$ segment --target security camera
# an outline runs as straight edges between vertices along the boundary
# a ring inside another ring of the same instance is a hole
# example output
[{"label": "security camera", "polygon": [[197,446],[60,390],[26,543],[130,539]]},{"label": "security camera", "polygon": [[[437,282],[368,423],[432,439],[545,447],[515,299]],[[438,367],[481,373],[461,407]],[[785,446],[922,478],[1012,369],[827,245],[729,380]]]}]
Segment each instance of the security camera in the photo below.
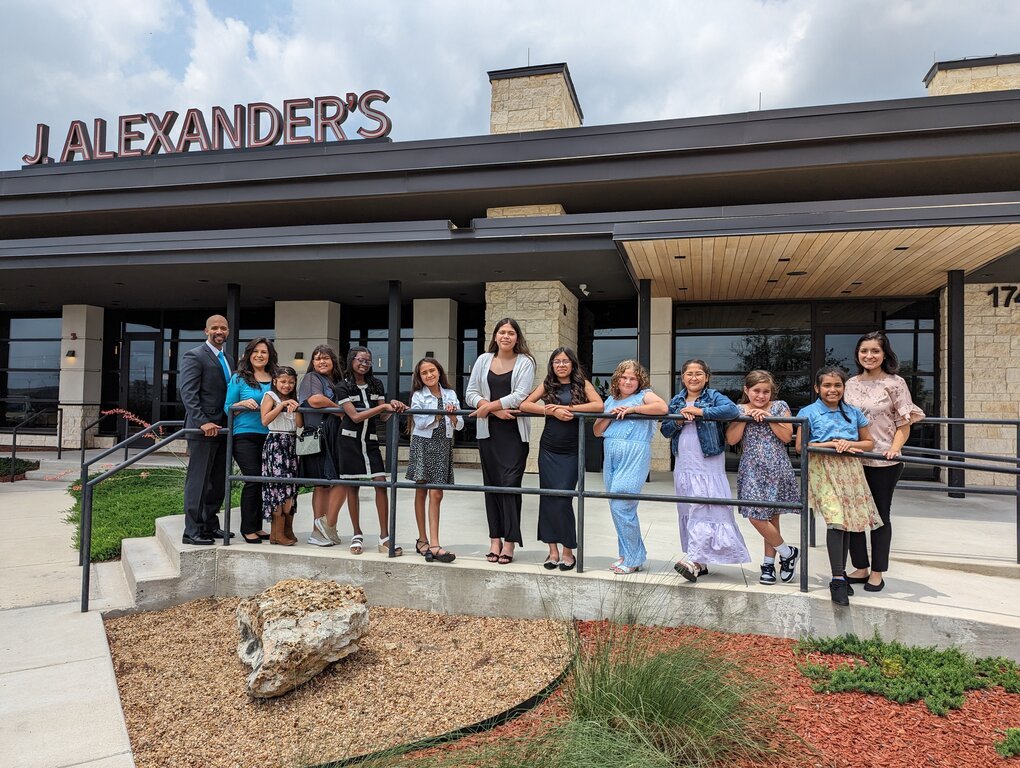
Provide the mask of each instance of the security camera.
[{"label": "security camera", "polygon": [[587,284],[580,284],[579,289],[584,296],[586,297],[590,295]]}]

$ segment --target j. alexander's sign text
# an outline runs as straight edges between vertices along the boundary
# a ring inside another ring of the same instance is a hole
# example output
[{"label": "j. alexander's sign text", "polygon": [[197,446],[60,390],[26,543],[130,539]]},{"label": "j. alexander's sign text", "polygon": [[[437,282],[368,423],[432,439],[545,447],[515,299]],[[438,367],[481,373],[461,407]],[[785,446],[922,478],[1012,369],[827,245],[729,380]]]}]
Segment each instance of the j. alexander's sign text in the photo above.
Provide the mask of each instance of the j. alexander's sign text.
[{"label": "j. alexander's sign text", "polygon": [[[347,93],[345,98],[330,96],[284,100],[281,109],[264,101],[234,105],[231,111],[218,106],[211,107],[209,121],[201,110],[193,108],[187,110],[178,130],[174,131],[180,116],[177,111],[167,111],[161,117],[155,113],[121,115],[118,119],[115,149],[108,149],[107,120],[97,118],[93,121],[92,130],[84,120],[73,120],[69,125],[58,161],[93,160],[186,152],[195,147],[203,151],[230,148],[264,147],[282,143],[290,145],[326,142],[330,131],[340,141],[348,139],[342,127],[352,112],[360,112],[372,125],[356,128],[362,138],[383,138],[391,132],[391,118],[373,106],[378,102],[387,103],[390,96],[379,90],[369,90],[361,94]],[[37,124],[34,154],[22,157],[26,165],[53,163],[49,154],[49,125]],[[311,128],[311,135],[297,133],[301,128]]]}]

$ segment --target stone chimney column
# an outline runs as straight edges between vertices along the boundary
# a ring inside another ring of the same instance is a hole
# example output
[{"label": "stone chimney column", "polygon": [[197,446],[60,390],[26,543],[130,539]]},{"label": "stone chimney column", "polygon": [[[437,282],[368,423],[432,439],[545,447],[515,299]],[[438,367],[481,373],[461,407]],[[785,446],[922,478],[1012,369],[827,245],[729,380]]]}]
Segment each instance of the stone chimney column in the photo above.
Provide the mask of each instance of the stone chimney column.
[{"label": "stone chimney column", "polygon": [[490,134],[501,134],[554,129],[579,127],[583,120],[583,114],[566,63],[554,64],[488,71],[491,88]]}]

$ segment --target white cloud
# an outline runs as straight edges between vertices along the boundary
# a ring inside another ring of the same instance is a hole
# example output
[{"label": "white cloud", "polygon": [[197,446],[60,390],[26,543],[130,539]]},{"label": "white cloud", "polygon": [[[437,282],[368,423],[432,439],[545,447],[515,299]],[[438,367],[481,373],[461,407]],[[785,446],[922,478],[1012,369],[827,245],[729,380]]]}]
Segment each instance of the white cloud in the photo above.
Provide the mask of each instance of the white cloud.
[{"label": "white cloud", "polygon": [[31,150],[35,122],[50,123],[57,151],[70,119],[114,118],[120,114],[239,103],[383,89],[393,97],[386,109],[393,119],[396,141],[487,132],[489,89],[486,70],[525,65],[529,49],[531,64],[568,61],[588,124],[627,122],[755,110],[760,92],[764,108],[771,108],[924,95],[921,79],[935,55],[941,58],[1017,52],[1020,4],[998,0],[963,4],[898,0],[849,0],[845,2],[722,0],[711,4],[657,0],[627,5],[593,0],[528,0],[344,3],[327,0],[292,0],[267,18],[268,4],[226,14],[213,1],[111,0],[90,3],[14,0],[4,5],[5,43],[0,53],[0,98],[6,117],[0,124],[0,168],[18,168],[21,155]]}]

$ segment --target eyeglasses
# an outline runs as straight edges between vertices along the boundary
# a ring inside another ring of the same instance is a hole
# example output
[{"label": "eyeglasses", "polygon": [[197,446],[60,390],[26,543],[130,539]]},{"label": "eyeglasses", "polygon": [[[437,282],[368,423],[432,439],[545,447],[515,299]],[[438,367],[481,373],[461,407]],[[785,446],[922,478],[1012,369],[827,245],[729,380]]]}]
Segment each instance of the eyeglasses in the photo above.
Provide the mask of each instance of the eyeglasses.
[{"label": "eyeglasses", "polygon": [[364,364],[371,365],[372,363],[372,358],[368,357],[359,356],[354,358],[353,357],[353,362],[356,362]]},{"label": "eyeglasses", "polygon": [[551,365],[558,367],[566,366],[571,364],[571,362],[568,358],[568,360],[553,360]]}]

